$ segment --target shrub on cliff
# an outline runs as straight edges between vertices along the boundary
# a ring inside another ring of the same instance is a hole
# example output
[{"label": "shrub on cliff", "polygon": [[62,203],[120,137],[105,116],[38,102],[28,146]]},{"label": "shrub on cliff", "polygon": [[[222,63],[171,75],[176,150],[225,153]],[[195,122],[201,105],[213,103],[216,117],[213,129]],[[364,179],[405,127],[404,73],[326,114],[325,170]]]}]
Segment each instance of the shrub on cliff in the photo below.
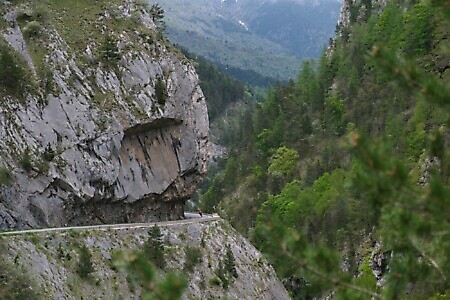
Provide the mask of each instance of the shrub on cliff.
[{"label": "shrub on cliff", "polygon": [[155,92],[157,101],[160,106],[164,107],[165,104],[168,97],[166,85],[160,76],[159,78],[158,76],[155,87]]},{"label": "shrub on cliff", "polygon": [[29,147],[27,147],[23,153],[20,162],[20,164],[25,171],[29,172],[32,170],[33,166],[33,164]]},{"label": "shrub on cliff", "polygon": [[102,63],[109,67],[114,67],[119,61],[121,57],[117,46],[117,42],[114,37],[110,35],[106,35],[104,40],[101,46],[100,47],[100,59]]},{"label": "shrub on cliff", "polygon": [[12,50],[8,47],[0,44],[0,88],[4,88],[7,92],[15,96],[20,96],[23,91],[24,86],[27,81],[25,77],[25,72],[21,66],[21,64],[17,58],[11,53]]},{"label": "shrub on cliff", "polygon": [[91,259],[92,255],[90,251],[86,246],[83,246],[79,248],[79,260],[77,268],[77,272],[81,278],[86,279],[94,270]]},{"label": "shrub on cliff", "polygon": [[33,284],[32,280],[25,274],[14,266],[8,263],[3,262],[0,270],[0,299],[9,300],[19,300],[28,299],[26,300],[42,299],[39,294],[40,292]]},{"label": "shrub on cliff", "polygon": [[32,22],[28,22],[26,26],[23,29],[23,33],[25,37],[29,38],[33,38],[39,36],[39,33],[40,35],[42,29],[42,25],[39,22],[35,21],[30,21]]},{"label": "shrub on cliff", "polygon": [[194,267],[200,263],[202,256],[201,250],[199,248],[190,246],[186,248],[186,256],[184,266],[184,270],[185,270],[190,273],[194,270]]},{"label": "shrub on cliff", "polygon": [[13,176],[10,169],[9,169],[5,167],[0,167],[0,186],[3,185],[7,185],[7,186],[12,184],[13,180]]}]

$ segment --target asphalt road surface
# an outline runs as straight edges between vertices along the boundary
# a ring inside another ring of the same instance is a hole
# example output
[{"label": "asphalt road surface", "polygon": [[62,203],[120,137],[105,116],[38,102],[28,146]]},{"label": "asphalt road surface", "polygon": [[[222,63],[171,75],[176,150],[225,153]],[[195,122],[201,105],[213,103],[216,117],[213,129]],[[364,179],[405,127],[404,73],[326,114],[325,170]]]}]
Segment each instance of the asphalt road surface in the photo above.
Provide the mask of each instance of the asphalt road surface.
[{"label": "asphalt road surface", "polygon": [[148,228],[157,225],[160,227],[166,227],[185,224],[195,223],[216,221],[221,219],[218,214],[203,214],[203,217],[196,213],[185,212],[185,219],[181,220],[144,223],[111,224],[94,225],[82,226],[76,226],[66,227],[50,228],[34,229],[24,230],[10,231],[0,232],[0,236],[14,235],[23,234],[35,233],[50,232],[61,232],[73,230],[79,231],[86,230],[105,230],[103,231],[112,230],[134,229],[137,228]]}]

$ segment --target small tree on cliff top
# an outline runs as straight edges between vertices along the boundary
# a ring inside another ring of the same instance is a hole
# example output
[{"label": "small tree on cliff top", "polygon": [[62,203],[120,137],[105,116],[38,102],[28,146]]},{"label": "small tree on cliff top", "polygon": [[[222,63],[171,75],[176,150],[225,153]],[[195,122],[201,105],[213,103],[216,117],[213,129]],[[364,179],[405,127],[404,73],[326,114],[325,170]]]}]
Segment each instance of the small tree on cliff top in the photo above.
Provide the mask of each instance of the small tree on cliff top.
[{"label": "small tree on cliff top", "polygon": [[161,33],[165,28],[164,15],[164,10],[160,5],[155,3],[150,8],[150,15],[152,19],[152,20]]}]

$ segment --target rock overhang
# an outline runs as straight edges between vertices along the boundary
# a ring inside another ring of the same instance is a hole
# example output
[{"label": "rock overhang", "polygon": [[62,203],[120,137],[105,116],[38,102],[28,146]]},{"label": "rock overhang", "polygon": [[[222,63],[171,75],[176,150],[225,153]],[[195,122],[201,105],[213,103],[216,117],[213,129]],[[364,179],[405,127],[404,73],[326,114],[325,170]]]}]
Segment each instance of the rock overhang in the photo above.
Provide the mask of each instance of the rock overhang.
[{"label": "rock overhang", "polygon": [[[14,181],[12,185],[1,187],[0,227],[26,227],[166,219],[182,217],[183,203],[195,190],[205,172],[208,141],[208,118],[205,100],[194,69],[187,60],[170,50],[165,40],[158,40],[151,43],[132,32],[121,32],[117,44],[130,44],[132,40],[139,39],[139,49],[121,50],[121,59],[113,69],[100,64],[84,65],[79,62],[92,55],[100,46],[90,42],[82,54],[73,50],[55,28],[49,26],[45,34],[50,52],[45,58],[46,65],[51,74],[55,92],[35,95],[28,93],[24,103],[2,101],[2,135],[0,160],[2,167],[12,170]],[[145,12],[139,12],[138,16],[147,30],[154,31],[154,27]],[[12,22],[15,41],[20,39],[26,47],[27,43],[21,33],[20,24]],[[166,95],[164,101],[157,100],[156,85],[158,79],[163,83]],[[29,170],[24,170],[21,161],[28,150],[33,167]],[[47,161],[44,158],[46,149],[51,149],[53,158]],[[126,1],[127,5],[132,6],[135,1]],[[43,96],[45,105],[38,101]],[[14,49],[22,54],[27,51]]]}]

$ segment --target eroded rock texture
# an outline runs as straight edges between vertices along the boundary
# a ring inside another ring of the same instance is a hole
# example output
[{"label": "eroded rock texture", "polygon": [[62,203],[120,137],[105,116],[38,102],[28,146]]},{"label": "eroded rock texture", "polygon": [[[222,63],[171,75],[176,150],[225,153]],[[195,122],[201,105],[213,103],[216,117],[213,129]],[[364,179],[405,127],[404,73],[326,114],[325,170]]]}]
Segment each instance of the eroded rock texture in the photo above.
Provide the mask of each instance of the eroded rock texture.
[{"label": "eroded rock texture", "polygon": [[[48,25],[41,34],[45,35],[45,66],[53,89],[47,93],[41,88],[28,92],[21,98],[1,94],[0,115],[0,168],[11,171],[12,183],[0,185],[0,228],[16,228],[95,223],[130,222],[182,218],[184,201],[191,196],[205,171],[208,141],[208,121],[206,104],[194,69],[183,56],[168,48],[168,43],[158,38],[155,27],[145,10],[138,9],[134,1],[123,1],[114,17],[124,22],[132,20],[140,25],[128,30],[109,28],[104,31],[114,37],[120,57],[113,67],[97,61],[101,46],[97,40],[88,41],[82,51],[74,50],[55,27]],[[20,22],[15,21],[17,8],[8,3],[5,17],[9,27],[1,31],[11,50],[23,57],[30,69],[30,74],[37,74],[26,46],[29,42],[23,38]],[[156,88],[158,81],[164,88],[164,99],[158,99]],[[106,13],[96,20],[96,26],[112,16]],[[42,82],[38,75],[33,75],[36,82]]]}]

